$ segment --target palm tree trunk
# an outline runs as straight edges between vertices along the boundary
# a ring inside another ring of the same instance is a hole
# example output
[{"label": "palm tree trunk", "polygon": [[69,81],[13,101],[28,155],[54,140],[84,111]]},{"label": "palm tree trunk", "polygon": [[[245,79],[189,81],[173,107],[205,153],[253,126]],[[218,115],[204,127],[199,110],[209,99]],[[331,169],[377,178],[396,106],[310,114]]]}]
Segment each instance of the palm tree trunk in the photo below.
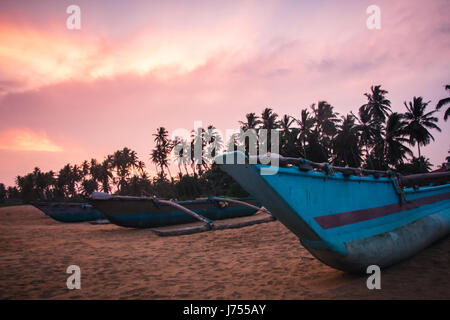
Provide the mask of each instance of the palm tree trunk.
[{"label": "palm tree trunk", "polygon": [[169,176],[171,179],[172,181],[173,179],[171,173],[171,172],[168,166],[166,166],[167,170],[169,174]]},{"label": "palm tree trunk", "polygon": [[419,160],[421,156],[420,149],[420,144],[418,141],[417,145],[418,143],[418,150]]},{"label": "palm tree trunk", "polygon": [[305,144],[306,144],[305,139],[302,140],[303,157],[305,159],[307,159]]},{"label": "palm tree trunk", "polygon": [[371,157],[369,155],[368,145],[367,144],[365,145],[366,149],[366,156],[369,161],[370,169],[374,169],[373,163]]}]

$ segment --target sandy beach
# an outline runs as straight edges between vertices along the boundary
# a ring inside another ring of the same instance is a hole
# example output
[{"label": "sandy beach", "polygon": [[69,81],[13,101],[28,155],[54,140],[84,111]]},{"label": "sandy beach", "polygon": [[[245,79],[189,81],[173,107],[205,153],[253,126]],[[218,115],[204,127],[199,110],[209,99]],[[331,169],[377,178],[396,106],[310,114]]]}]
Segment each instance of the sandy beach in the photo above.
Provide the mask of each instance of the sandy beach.
[{"label": "sandy beach", "polygon": [[[351,275],[328,267],[311,256],[301,245],[295,236],[280,223],[276,221],[238,229],[225,230],[173,237],[160,237],[148,230],[139,230],[123,228],[111,224],[103,225],[92,225],[88,223],[64,224],[53,220],[40,211],[30,206],[0,208],[0,299],[450,299],[450,237],[442,240],[408,260],[382,271],[381,290],[368,290],[366,286],[366,276]],[[66,268],[70,265],[78,265],[81,269],[81,290],[68,290],[66,286],[67,275]]]}]

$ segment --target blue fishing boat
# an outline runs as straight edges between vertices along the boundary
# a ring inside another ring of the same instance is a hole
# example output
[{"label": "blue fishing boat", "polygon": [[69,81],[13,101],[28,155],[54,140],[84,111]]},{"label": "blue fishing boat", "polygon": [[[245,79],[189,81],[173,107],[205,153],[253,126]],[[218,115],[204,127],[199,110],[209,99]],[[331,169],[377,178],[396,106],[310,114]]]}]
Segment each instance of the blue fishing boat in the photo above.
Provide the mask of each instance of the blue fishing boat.
[{"label": "blue fishing boat", "polygon": [[82,222],[98,220],[103,218],[102,214],[97,210],[93,208],[91,204],[85,203],[76,203],[54,202],[37,202],[31,204],[42,211],[47,215],[56,220],[60,222]]},{"label": "blue fishing boat", "polygon": [[185,201],[171,201],[148,197],[115,196],[99,192],[94,192],[89,202],[106,217],[111,222],[120,226],[134,228],[151,228],[182,224],[201,221],[212,227],[213,223],[212,220],[218,220],[237,217],[249,216],[255,214],[259,209],[258,204],[256,200],[252,198],[228,199],[218,197],[214,197]]},{"label": "blue fishing boat", "polygon": [[241,151],[220,155],[215,159],[224,171],[231,175],[243,188],[253,196],[300,239],[303,246],[322,262],[332,267],[349,272],[365,272],[368,265],[388,266],[411,256],[440,238],[447,236],[450,232],[450,172],[435,173],[405,176],[389,172],[351,168],[333,167],[327,164],[319,164],[302,159],[278,157],[279,166],[268,165],[268,157],[247,158]]}]

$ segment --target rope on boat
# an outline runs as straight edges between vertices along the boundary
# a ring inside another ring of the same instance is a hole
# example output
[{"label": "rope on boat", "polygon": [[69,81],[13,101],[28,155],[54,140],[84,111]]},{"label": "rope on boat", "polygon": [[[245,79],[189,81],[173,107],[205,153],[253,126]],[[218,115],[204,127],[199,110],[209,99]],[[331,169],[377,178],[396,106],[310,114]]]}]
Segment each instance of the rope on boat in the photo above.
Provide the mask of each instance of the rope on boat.
[{"label": "rope on boat", "polygon": [[234,203],[246,206],[256,210],[265,212],[269,214],[271,214],[268,210],[262,207],[260,207],[247,203],[247,202],[234,199],[217,197],[210,197],[211,200],[220,201],[224,201],[232,203]]},{"label": "rope on boat", "polygon": [[166,200],[154,199],[154,201],[159,203],[168,205],[176,208],[184,212],[205,223],[209,228],[213,228],[214,225],[212,220],[210,220],[203,216],[198,214],[175,202]]}]

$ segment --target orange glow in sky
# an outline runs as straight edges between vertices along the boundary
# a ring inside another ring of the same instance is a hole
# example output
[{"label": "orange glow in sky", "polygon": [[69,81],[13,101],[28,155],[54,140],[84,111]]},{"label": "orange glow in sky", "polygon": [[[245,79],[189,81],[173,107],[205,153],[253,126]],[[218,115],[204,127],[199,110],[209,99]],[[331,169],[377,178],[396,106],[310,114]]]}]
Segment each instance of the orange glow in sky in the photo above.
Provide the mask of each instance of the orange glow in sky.
[{"label": "orange glow in sky", "polygon": [[63,149],[51,142],[45,133],[35,133],[30,130],[26,129],[21,130],[15,129],[0,133],[0,150],[25,151],[57,152],[62,152]]}]

